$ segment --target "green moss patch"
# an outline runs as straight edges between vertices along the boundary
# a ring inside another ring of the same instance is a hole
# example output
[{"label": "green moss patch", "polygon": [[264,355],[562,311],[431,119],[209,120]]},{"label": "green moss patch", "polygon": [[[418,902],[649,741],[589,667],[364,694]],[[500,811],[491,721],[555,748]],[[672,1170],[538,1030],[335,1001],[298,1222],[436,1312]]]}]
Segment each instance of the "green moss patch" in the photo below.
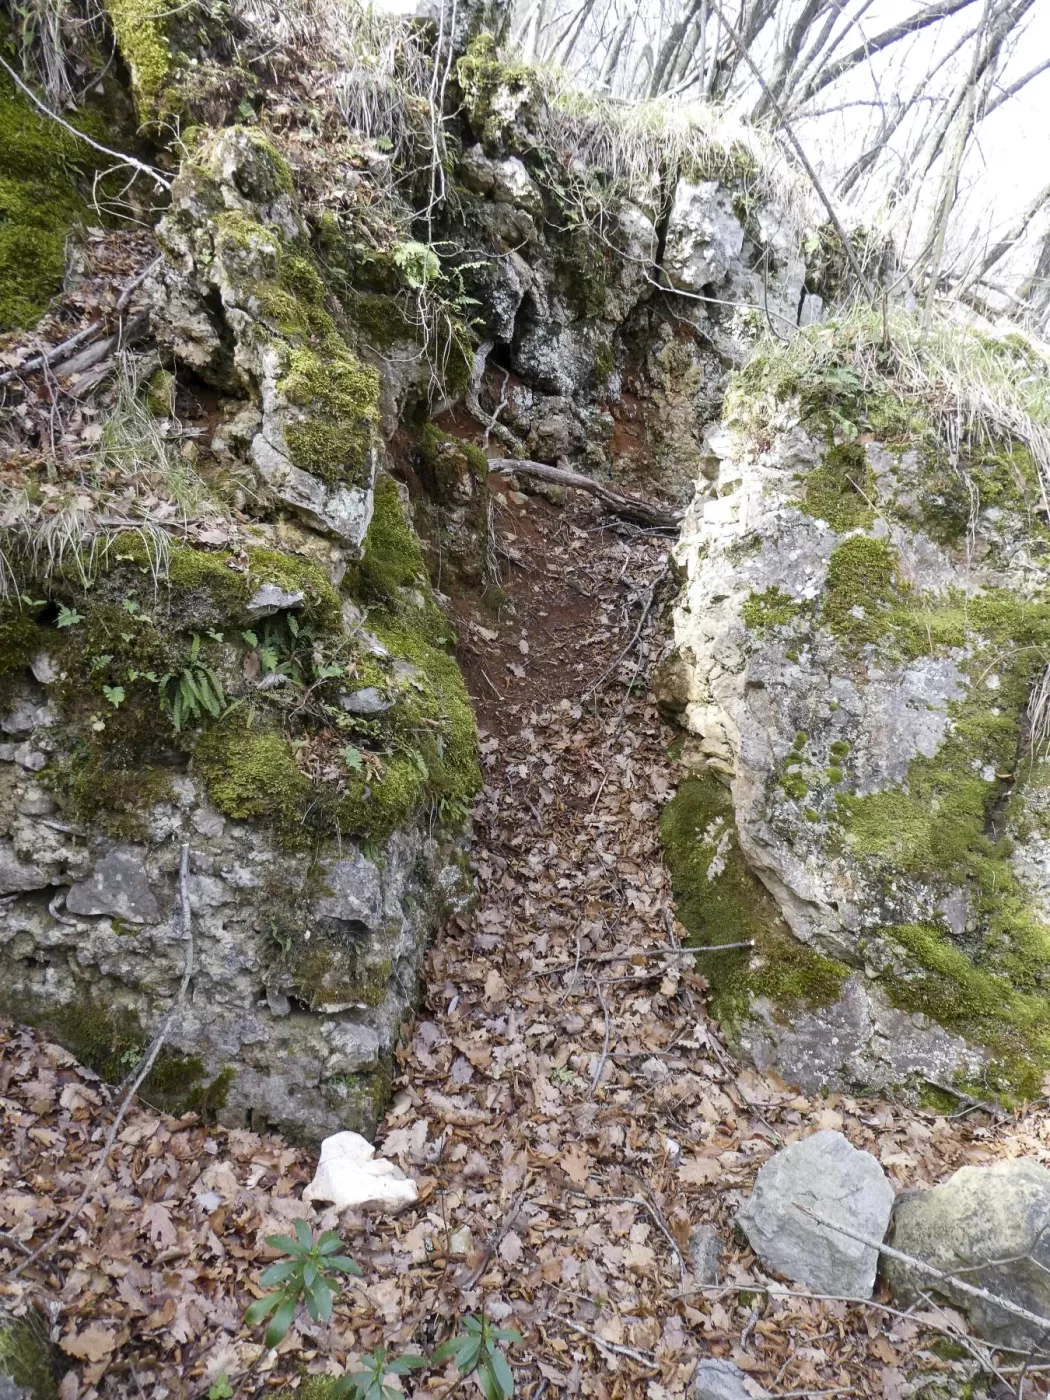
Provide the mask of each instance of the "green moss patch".
[{"label": "green moss patch", "polygon": [[304,348],[292,351],[287,374],[277,385],[289,402],[309,412],[309,417],[286,428],[286,439],[293,464],[334,485],[367,485],[372,477],[371,448],[378,419],[379,383],[375,370],[358,362],[346,349],[337,354],[333,345],[326,357]]},{"label": "green moss patch", "polygon": [[684,780],[661,817],[661,835],[679,918],[689,932],[689,941],[703,946],[752,941],[755,948],[702,957],[699,967],[711,983],[711,1005],[716,1017],[731,1029],[745,1020],[754,998],[768,998],[776,1011],[788,1012],[801,1006],[823,1006],[837,999],[849,970],[811,950],[790,936],[773,898],[749,868],[737,841],[730,795],[712,773]]},{"label": "green moss patch", "polygon": [[0,1317],[0,1376],[6,1376],[24,1389],[26,1394],[34,1400],[57,1400],[59,1380],[65,1368],[60,1365],[57,1351],[51,1344],[44,1324],[35,1313],[29,1312],[25,1318],[11,1319]]},{"label": "green moss patch", "polygon": [[825,521],[837,532],[869,527],[875,518],[873,504],[875,493],[874,478],[863,447],[857,443],[829,444],[819,465],[811,470],[805,478],[803,502],[807,513]]},{"label": "green moss patch", "polygon": [[1035,1099],[1042,1093],[1042,1080],[1050,1065],[1050,1003],[1042,996],[1019,992],[1009,980],[978,966],[937,927],[925,925],[903,925],[883,930],[906,954],[904,971],[885,975],[881,981],[895,1007],[912,1012],[921,1012],[949,1030],[987,1049],[995,1059],[981,1084],[972,1086],[981,1094],[991,1092],[1024,1099]]},{"label": "green moss patch", "polygon": [[456,74],[466,113],[472,129],[487,146],[496,147],[509,136],[519,114],[538,99],[540,91],[537,75],[525,65],[505,63],[499,56],[494,38],[488,34],[481,34],[471,41],[466,54],[456,62]]},{"label": "green moss patch", "polygon": [[745,625],[749,630],[760,633],[788,624],[802,612],[804,606],[793,599],[789,593],[774,585],[759,593],[753,591],[742,605],[741,614]]},{"label": "green moss patch", "polygon": [[[67,243],[76,225],[87,218],[90,177],[101,159],[95,151],[59,126],[42,116],[17,89],[7,75],[0,71],[0,331],[34,325],[62,286],[66,269]],[[100,140],[99,120],[90,114],[73,114],[72,121]]]},{"label": "green moss patch", "polygon": [[[70,1050],[80,1063],[97,1073],[107,1084],[119,1085],[135,1072],[151,1041],[135,1011],[108,1000],[104,991],[93,994],[86,992],[75,1001],[58,1006],[52,1004],[37,1006],[23,996],[4,999],[5,1012],[38,1027]],[[211,1119],[224,1105],[234,1071],[226,1069],[210,1080],[201,1061],[164,1046],[140,1092],[144,1100],[175,1116],[191,1110]],[[129,938],[138,930],[129,930]]]},{"label": "green moss patch", "polygon": [[386,999],[393,968],[388,959],[370,963],[360,945],[313,930],[309,940],[297,939],[285,962],[297,998],[314,1010],[343,1006],[376,1007]]},{"label": "green moss patch", "polygon": [[293,747],[285,735],[260,727],[251,727],[238,714],[201,735],[194,754],[194,769],[202,777],[212,800],[221,812],[237,820],[257,820],[280,828],[293,829],[299,825],[310,795],[310,782],[297,765]]},{"label": "green moss patch", "polygon": [[830,556],[822,606],[822,619],[843,642],[856,645],[877,640],[887,631],[884,612],[899,594],[896,553],[886,540],[859,535],[846,538]]},{"label": "green moss patch", "polygon": [[396,482],[385,475],[378,478],[375,485],[373,516],[364,543],[362,558],[355,568],[352,585],[358,597],[394,618],[400,617],[417,633],[432,641],[451,641],[451,631],[444,615],[433,599],[420,541],[406,520]]},{"label": "green moss patch", "polygon": [[163,14],[151,0],[104,0],[118,46],[131,72],[134,90],[140,107],[148,108],[159,93],[171,69],[172,57]]},{"label": "green moss patch", "polygon": [[[916,755],[900,787],[862,795],[843,792],[836,799],[832,825],[842,849],[856,861],[890,909],[902,877],[928,890],[931,905],[962,890],[969,909],[970,930],[961,938],[929,920],[922,934],[893,935],[911,954],[914,971],[887,979],[887,990],[898,1005],[926,1011],[941,1023],[992,1050],[997,1058],[996,1085],[1027,1094],[1030,1079],[1019,1075],[1015,1058],[1025,1026],[1042,1026],[1041,1016],[1050,1015],[1050,930],[1027,898],[1011,863],[1013,812],[1024,811],[1026,707],[1029,695],[1050,654],[1050,604],[1026,602],[1008,594],[992,591],[978,598],[911,596],[893,606],[887,617],[883,644],[889,656],[954,655],[968,680],[967,694],[948,704],[948,730],[935,756]],[[1043,1064],[1044,1041],[1031,1041],[1032,1064]],[[994,673],[995,688],[985,684]]]}]

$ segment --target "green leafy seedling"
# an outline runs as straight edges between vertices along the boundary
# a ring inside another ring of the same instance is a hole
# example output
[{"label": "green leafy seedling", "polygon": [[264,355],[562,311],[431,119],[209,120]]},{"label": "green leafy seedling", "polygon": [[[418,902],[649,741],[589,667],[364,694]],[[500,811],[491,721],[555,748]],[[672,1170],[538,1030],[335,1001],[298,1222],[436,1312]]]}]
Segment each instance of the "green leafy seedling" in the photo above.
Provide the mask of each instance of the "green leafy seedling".
[{"label": "green leafy seedling", "polygon": [[470,1315],[463,1320],[464,1332],[450,1339],[437,1348],[431,1359],[433,1364],[441,1364],[452,1358],[462,1378],[476,1372],[486,1400],[509,1400],[514,1394],[514,1378],[505,1354],[499,1342],[520,1343],[522,1336],[512,1329],[493,1327],[488,1318]]},{"label": "green leafy seedling", "polygon": [[266,1244],[286,1256],[263,1271],[259,1279],[261,1286],[279,1285],[275,1290],[260,1297],[247,1308],[244,1321],[251,1326],[257,1326],[270,1318],[263,1338],[266,1348],[276,1347],[290,1331],[298,1306],[303,1303],[313,1321],[327,1322],[332,1315],[333,1299],[341,1287],[343,1275],[361,1276],[362,1271],[352,1259],[340,1253],[343,1244],[336,1232],[325,1232],[315,1239],[311,1228],[303,1219],[296,1219],[294,1237],[277,1235],[266,1237]]},{"label": "green leafy seedling", "polygon": [[234,1393],[230,1381],[224,1371],[214,1381],[208,1391],[208,1400],[232,1400]]},{"label": "green leafy seedling", "polygon": [[390,1376],[401,1376],[427,1365],[426,1359],[417,1355],[408,1355],[389,1360],[385,1346],[376,1346],[373,1351],[363,1358],[365,1369],[348,1374],[337,1380],[331,1391],[331,1400],[400,1400],[404,1393],[397,1387],[385,1383]]}]

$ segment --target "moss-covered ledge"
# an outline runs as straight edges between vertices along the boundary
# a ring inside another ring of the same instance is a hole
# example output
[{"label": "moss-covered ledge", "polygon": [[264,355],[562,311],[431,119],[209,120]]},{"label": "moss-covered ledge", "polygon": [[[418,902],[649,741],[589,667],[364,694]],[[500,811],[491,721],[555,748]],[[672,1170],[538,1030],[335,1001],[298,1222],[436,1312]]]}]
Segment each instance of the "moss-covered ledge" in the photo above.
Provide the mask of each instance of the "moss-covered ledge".
[{"label": "moss-covered ledge", "polygon": [[660,827],[664,856],[671,878],[677,916],[690,934],[686,945],[753,944],[702,959],[700,967],[711,986],[710,1009],[732,1037],[738,1033],[756,999],[763,998],[771,1005],[773,1015],[788,1018],[800,1009],[824,1006],[838,998],[849,968],[810,949],[791,936],[772,897],[749,866],[740,848],[729,789],[710,770],[684,778],[663,812]]}]

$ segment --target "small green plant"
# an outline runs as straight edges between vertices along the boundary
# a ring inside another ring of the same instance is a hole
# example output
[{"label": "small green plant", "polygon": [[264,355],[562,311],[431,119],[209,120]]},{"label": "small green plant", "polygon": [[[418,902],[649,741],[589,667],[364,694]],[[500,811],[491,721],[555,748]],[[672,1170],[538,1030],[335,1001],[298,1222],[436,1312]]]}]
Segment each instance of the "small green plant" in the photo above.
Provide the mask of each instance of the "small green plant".
[{"label": "small green plant", "polygon": [[298,1306],[304,1303],[313,1321],[327,1322],[331,1317],[334,1296],[342,1285],[342,1275],[361,1276],[362,1271],[352,1259],[340,1253],[342,1243],[337,1233],[328,1230],[315,1239],[311,1228],[303,1219],[296,1219],[294,1237],[277,1235],[265,1237],[269,1246],[287,1256],[265,1269],[258,1280],[263,1287],[278,1285],[275,1291],[265,1294],[249,1306],[245,1313],[245,1323],[255,1327],[270,1318],[264,1336],[264,1345],[269,1348],[276,1347],[290,1331]]},{"label": "small green plant", "polygon": [[55,622],[56,627],[62,629],[77,625],[84,620],[84,616],[75,609],[59,603],[57,616]]},{"label": "small green plant", "polygon": [[214,1381],[208,1391],[208,1400],[232,1400],[234,1392],[230,1382],[224,1371]]},{"label": "small green plant", "polygon": [[463,1320],[464,1332],[450,1339],[437,1348],[431,1359],[436,1365],[452,1358],[462,1378],[476,1373],[486,1400],[509,1400],[514,1394],[514,1377],[504,1351],[498,1343],[521,1343],[522,1336],[512,1329],[494,1327],[487,1317],[470,1315]]},{"label": "small green plant", "polygon": [[206,713],[217,719],[226,711],[226,701],[221,682],[212,669],[204,664],[199,657],[201,638],[194,633],[188,664],[179,670],[165,673],[158,682],[162,709],[170,716],[175,732],[180,732],[186,725],[198,722]]},{"label": "small green plant", "polygon": [[416,1355],[409,1355],[389,1360],[386,1348],[379,1345],[363,1359],[365,1369],[345,1375],[336,1382],[331,1391],[332,1400],[381,1400],[402,1400],[403,1393],[398,1387],[386,1384],[388,1376],[401,1376],[427,1365],[426,1358]]},{"label": "small green plant", "polygon": [[119,685],[114,686],[106,685],[102,685],[103,693],[106,699],[114,708],[118,708],[125,701],[125,691],[123,687]]},{"label": "small green plant", "polygon": [[430,246],[414,240],[395,243],[392,252],[393,261],[401,273],[406,285],[413,289],[421,289],[434,282],[441,276],[441,265],[439,257]]}]

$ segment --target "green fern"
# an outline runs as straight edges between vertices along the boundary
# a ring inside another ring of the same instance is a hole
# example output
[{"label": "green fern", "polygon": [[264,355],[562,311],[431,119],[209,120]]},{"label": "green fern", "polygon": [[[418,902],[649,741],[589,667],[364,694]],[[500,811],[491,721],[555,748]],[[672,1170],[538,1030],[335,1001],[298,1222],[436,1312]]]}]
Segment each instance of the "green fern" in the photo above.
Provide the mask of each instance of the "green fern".
[{"label": "green fern", "polygon": [[177,733],[190,725],[198,723],[207,715],[215,719],[220,719],[227,709],[227,702],[221,682],[213,670],[200,660],[201,638],[194,634],[188,664],[179,670],[166,673],[160,678],[159,687],[162,709],[168,714]]}]

